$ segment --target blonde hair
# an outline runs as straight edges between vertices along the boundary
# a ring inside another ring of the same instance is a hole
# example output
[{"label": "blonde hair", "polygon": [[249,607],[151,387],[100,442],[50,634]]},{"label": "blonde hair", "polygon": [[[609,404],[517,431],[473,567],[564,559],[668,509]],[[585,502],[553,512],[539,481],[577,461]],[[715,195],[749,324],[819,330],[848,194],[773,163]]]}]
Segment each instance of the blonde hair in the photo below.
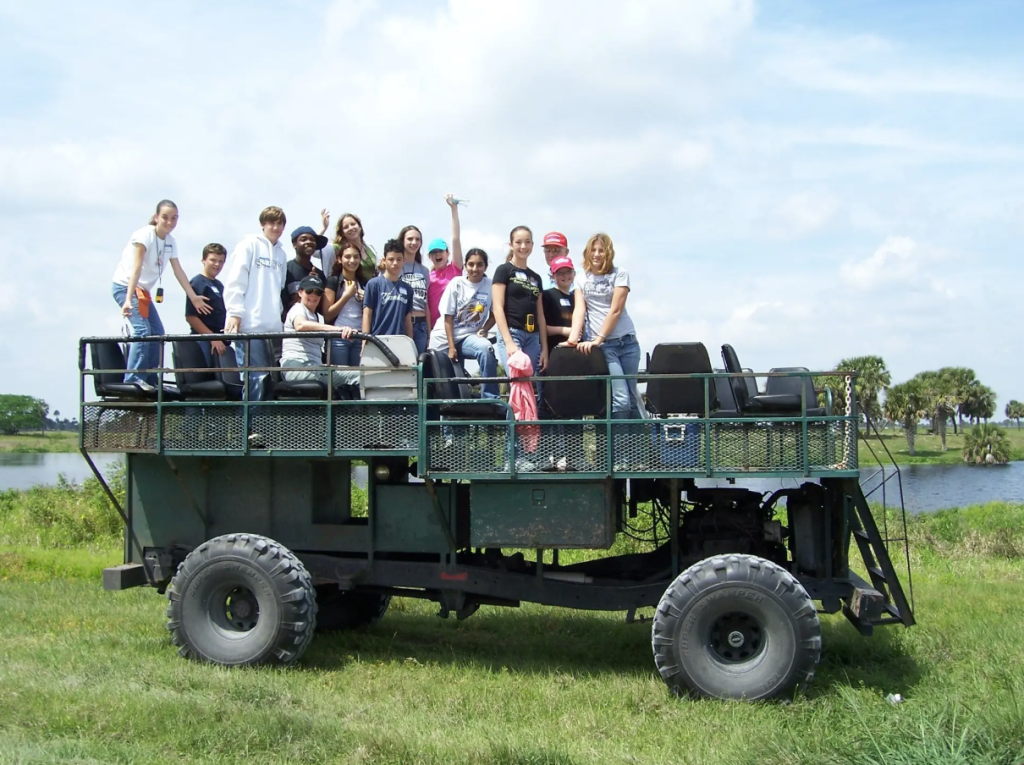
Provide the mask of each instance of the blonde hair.
[{"label": "blonde hair", "polygon": [[[592,273],[595,275],[607,275],[614,269],[614,247],[611,239],[606,233],[599,233],[590,237],[585,246],[583,252],[583,268],[586,273]],[[605,253],[605,257],[600,271],[592,271],[591,255],[597,242],[601,244]]]}]

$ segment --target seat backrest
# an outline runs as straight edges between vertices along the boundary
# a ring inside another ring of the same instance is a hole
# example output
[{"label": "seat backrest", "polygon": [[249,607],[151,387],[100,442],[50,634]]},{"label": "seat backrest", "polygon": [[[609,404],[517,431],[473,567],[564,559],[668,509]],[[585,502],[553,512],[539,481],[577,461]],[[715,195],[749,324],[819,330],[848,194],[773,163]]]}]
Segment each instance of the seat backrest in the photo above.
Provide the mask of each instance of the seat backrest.
[{"label": "seat backrest", "polygon": [[[737,412],[737,407],[732,385],[729,379],[720,378],[716,380],[716,391],[718,396],[719,408],[719,413],[724,412]],[[723,369],[716,369],[715,372],[723,372],[728,371]]]},{"label": "seat backrest", "polygon": [[[367,342],[364,347],[360,361],[362,394],[364,399],[391,400],[415,400],[418,394],[416,369],[395,369],[389,359],[371,342]],[[401,367],[415,367],[417,363],[417,351],[413,339],[407,336],[387,336],[381,335],[376,338],[385,344],[398,359]]]},{"label": "seat backrest", "polygon": [[174,340],[172,344],[172,354],[175,371],[175,379],[179,389],[184,390],[189,386],[200,383],[213,381],[217,378],[212,371],[193,372],[183,372],[177,370],[186,369],[209,369],[206,360],[197,341],[185,340]]},{"label": "seat backrest", "polygon": [[[555,417],[562,419],[578,419],[588,416],[605,417],[607,396],[606,391],[607,381],[600,378],[575,381],[545,380],[543,388],[543,397],[548,408]],[[603,352],[581,353],[573,347],[557,346],[551,349],[545,376],[605,376],[610,373]]]},{"label": "seat backrest", "polygon": [[[647,400],[658,415],[676,414],[703,415],[705,410],[704,380],[700,378],[685,379],[650,379],[647,384]],[[684,343],[663,343],[656,346],[650,358],[647,373],[659,374],[712,373],[712,367],[707,350],[702,342]],[[717,409],[716,388],[712,379],[709,388],[711,410]]]},{"label": "seat backrest", "polygon": [[[817,395],[814,389],[813,378],[809,375],[806,376],[795,376],[779,377],[769,376],[766,385],[766,394],[783,394],[800,395],[803,391],[806,395],[806,405],[808,409],[818,407]],[[770,372],[808,372],[807,367],[786,367],[784,368],[772,368]]]},{"label": "seat backrest", "polygon": [[444,351],[429,349],[419,358],[423,364],[425,378],[439,381],[430,383],[427,387],[428,398],[442,400],[456,400],[462,398],[461,394],[460,385],[450,379],[458,376],[452,361]]},{"label": "seat backrest", "polygon": [[[747,376],[730,378],[730,383],[737,407],[737,412],[744,412],[748,407],[748,401],[757,392],[756,380],[752,374]],[[725,344],[721,347],[723,362],[727,372],[734,374],[741,374],[745,371],[741,365],[734,349],[730,344]]]},{"label": "seat backrest", "polygon": [[229,348],[224,354],[211,353],[211,360],[213,365],[215,377],[227,386],[239,386],[243,385],[241,375],[238,370],[237,359],[233,348]]},{"label": "seat backrest", "polygon": [[[120,344],[115,341],[97,341],[90,344],[91,365],[93,369],[120,370],[126,370],[126,362]],[[97,395],[102,397],[106,385],[118,384],[124,381],[124,371],[116,372],[117,371],[93,375],[94,388]]]}]

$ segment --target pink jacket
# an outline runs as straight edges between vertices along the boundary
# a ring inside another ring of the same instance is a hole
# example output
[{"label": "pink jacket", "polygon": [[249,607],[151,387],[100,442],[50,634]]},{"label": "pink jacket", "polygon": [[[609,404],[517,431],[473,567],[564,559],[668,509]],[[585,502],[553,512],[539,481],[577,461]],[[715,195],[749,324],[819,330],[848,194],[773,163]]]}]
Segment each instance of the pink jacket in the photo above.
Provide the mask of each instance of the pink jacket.
[{"label": "pink jacket", "polygon": [[[509,401],[516,421],[534,421],[538,419],[538,414],[536,400],[532,383],[528,381],[513,381],[510,386],[511,390]],[[518,350],[507,358],[507,373],[512,379],[532,376],[534,371],[530,357],[522,351]],[[534,452],[538,449],[540,437],[539,426],[534,425],[517,428],[525,452]]]}]

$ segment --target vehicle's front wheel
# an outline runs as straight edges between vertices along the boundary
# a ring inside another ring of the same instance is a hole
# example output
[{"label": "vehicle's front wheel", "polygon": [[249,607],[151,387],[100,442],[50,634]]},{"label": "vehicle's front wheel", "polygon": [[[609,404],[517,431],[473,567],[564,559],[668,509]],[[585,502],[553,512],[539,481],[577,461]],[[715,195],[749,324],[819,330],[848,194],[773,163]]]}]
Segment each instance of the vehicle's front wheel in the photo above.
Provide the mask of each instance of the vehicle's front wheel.
[{"label": "vehicle's front wheel", "polygon": [[752,555],[727,555],[703,560],[680,574],[663,595],[653,619],[652,646],[659,674],[674,693],[702,697],[755,700],[774,698],[810,682],[821,653],[821,630],[816,608],[803,586],[788,571],[769,561]]},{"label": "vehicle's front wheel", "polygon": [[316,625],[315,593],[310,576],[301,562],[285,547],[268,538],[250,534],[229,534],[212,539],[190,552],[179,568],[168,591],[167,626],[180,655],[225,666],[250,665],[266,663],[290,664],[299,658],[312,638]]}]

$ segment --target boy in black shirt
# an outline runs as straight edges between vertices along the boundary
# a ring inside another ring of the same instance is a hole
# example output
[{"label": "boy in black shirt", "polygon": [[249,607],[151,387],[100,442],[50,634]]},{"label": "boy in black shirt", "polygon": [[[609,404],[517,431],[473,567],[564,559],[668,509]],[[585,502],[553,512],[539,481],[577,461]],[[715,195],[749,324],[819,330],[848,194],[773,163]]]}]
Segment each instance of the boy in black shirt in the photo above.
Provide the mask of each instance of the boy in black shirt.
[{"label": "boy in black shirt", "polygon": [[551,349],[566,341],[570,336],[574,306],[574,296],[572,289],[575,273],[571,259],[566,256],[553,258],[550,265],[552,280],[556,286],[543,291],[542,298],[545,320],[548,332],[548,347]]},{"label": "boy in black shirt", "polygon": [[[284,317],[292,306],[299,302],[298,285],[306,277],[313,273],[325,284],[327,280],[323,272],[312,263],[311,257],[314,253],[323,249],[328,243],[327,237],[317,234],[310,226],[302,226],[293,231],[291,235],[295,258],[289,261],[286,266],[285,286],[282,292],[282,316]],[[322,301],[317,306],[316,312],[321,313]]]},{"label": "boy in black shirt", "polygon": [[[186,300],[185,311],[185,318],[191,329],[191,334],[223,334],[226,318],[226,311],[223,297],[224,285],[216,278],[223,268],[226,258],[226,250],[220,243],[210,243],[202,250],[202,271],[189,281],[196,294],[207,298],[207,305],[213,310],[205,315],[200,315],[190,300]],[[211,353],[223,354],[227,349],[227,344],[218,340],[198,342],[207,363],[211,365]]]}]

